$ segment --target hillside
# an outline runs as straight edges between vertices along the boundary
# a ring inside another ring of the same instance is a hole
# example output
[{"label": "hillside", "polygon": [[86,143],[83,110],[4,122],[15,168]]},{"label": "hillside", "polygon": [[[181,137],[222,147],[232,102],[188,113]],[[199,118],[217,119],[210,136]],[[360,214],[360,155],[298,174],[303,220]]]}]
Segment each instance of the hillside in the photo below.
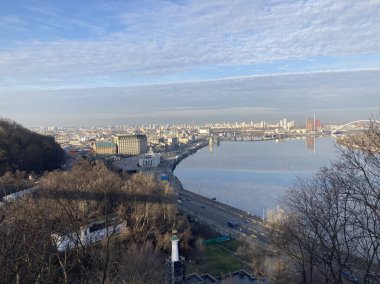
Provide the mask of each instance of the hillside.
[{"label": "hillside", "polygon": [[63,149],[55,142],[53,137],[49,137],[37,134],[29,130],[14,122],[6,120],[0,120],[0,175],[8,171],[23,171],[40,173],[47,170],[52,170],[58,168],[63,162],[65,158]]}]

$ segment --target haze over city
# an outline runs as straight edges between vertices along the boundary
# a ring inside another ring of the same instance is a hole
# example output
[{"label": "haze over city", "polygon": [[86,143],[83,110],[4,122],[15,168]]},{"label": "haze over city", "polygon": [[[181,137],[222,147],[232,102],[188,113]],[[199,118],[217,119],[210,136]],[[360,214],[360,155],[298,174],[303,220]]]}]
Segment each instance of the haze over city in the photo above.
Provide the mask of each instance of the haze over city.
[{"label": "haze over city", "polygon": [[378,113],[380,84],[380,1],[227,1],[2,1],[0,15],[0,116],[13,119],[27,126],[141,123],[167,123],[248,120],[276,120],[286,117],[300,121],[316,112],[324,121],[341,122],[367,118]]}]

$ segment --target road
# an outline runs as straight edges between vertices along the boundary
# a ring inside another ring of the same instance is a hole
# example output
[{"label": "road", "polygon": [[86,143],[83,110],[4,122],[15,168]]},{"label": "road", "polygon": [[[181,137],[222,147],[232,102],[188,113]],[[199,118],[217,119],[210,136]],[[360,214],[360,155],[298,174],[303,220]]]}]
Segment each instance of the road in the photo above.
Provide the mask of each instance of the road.
[{"label": "road", "polygon": [[[189,191],[184,189],[177,178],[172,175],[170,180],[173,187],[176,191],[179,200],[177,204],[179,209],[193,217],[195,221],[198,221],[206,224],[218,231],[222,233],[226,233],[235,238],[244,238],[252,242],[256,242],[260,243],[264,246],[268,245],[270,241],[270,233],[268,228],[258,220],[258,218],[249,213],[233,207]],[[236,228],[232,228],[228,225],[228,221],[233,221],[240,225]]]}]

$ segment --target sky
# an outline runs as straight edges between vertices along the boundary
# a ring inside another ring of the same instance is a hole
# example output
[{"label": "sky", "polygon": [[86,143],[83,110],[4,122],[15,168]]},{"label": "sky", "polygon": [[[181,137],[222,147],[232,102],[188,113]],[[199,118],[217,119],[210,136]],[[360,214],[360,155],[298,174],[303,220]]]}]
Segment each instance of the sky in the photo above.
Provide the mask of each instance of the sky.
[{"label": "sky", "polygon": [[0,0],[0,117],[12,119],[27,126],[52,125],[70,126],[155,123],[182,123],[228,121],[275,121],[285,117],[301,122],[314,113],[324,122],[346,122],[358,119],[366,119],[380,112],[380,0],[317,0],[313,1],[281,0],[185,0],[171,1],[64,0]]}]

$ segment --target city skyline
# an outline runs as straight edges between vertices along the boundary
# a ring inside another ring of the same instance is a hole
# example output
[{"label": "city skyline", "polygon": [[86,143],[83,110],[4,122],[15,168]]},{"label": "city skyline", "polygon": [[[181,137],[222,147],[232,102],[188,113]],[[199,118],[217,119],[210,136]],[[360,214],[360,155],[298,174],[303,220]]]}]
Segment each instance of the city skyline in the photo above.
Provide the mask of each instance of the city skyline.
[{"label": "city skyline", "polygon": [[203,122],[255,120],[278,120],[286,116],[301,122],[315,111],[325,121],[342,122],[368,118],[379,113],[380,97],[380,24],[380,1],[205,1],[66,1],[58,4],[47,1],[4,1],[0,14],[0,116],[17,121],[27,126],[52,125],[88,125]]}]

